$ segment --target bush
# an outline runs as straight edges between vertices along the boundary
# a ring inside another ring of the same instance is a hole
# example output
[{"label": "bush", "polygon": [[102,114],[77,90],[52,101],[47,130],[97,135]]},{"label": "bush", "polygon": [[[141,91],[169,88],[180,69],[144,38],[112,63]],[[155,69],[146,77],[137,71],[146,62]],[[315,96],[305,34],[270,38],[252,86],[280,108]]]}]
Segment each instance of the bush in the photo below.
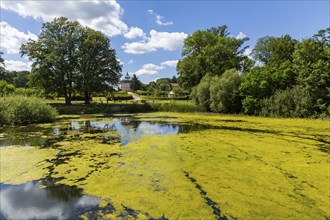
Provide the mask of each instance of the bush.
[{"label": "bush", "polygon": [[189,100],[189,96],[176,96],[172,98],[168,97],[154,97],[146,96],[142,96],[140,97],[146,100]]},{"label": "bush", "polygon": [[10,85],[7,81],[1,80],[0,81],[0,96],[6,96],[13,93],[15,90],[15,86],[11,84]]},{"label": "bush", "polygon": [[49,122],[54,120],[58,114],[56,110],[52,107],[48,105],[41,99],[35,97],[13,96],[5,97],[1,98],[0,103],[0,124],[11,124],[15,125],[22,124],[27,124],[36,123]]},{"label": "bush", "polygon": [[310,94],[307,90],[300,86],[296,86],[291,89],[276,92],[273,96],[267,99],[263,99],[261,103],[262,107],[260,115],[264,116],[279,117],[314,117],[318,116],[313,106],[312,98]]},{"label": "bush", "polygon": [[16,88],[14,94],[14,95],[30,97],[32,96],[35,97],[44,98],[45,96],[45,94],[43,90],[32,88]]}]

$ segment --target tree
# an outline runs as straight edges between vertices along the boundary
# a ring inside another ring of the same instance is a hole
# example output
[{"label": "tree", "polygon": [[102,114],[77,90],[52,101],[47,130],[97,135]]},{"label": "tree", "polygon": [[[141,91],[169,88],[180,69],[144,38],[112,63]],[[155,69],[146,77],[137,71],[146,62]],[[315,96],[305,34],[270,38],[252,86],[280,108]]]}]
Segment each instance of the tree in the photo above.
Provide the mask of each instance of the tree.
[{"label": "tree", "polygon": [[3,52],[0,51],[0,65],[1,63],[4,67],[5,65],[5,61],[3,57],[2,58]]},{"label": "tree", "polygon": [[141,89],[142,85],[141,81],[140,81],[136,75],[137,74],[133,74],[131,81],[131,82],[130,86],[133,91],[136,91]]},{"label": "tree", "polygon": [[210,99],[210,87],[212,79],[212,78],[211,74],[206,74],[202,79],[199,84],[192,89],[191,96],[192,100],[196,103],[195,104],[202,106],[205,110],[210,111],[210,106],[211,102]]},{"label": "tree", "polygon": [[316,111],[320,114],[326,112],[329,107],[330,103],[330,43],[329,39],[330,31],[330,27],[326,30],[321,30],[318,35],[314,35],[314,37],[307,39],[303,40],[300,44],[297,45],[294,54],[294,68],[297,73],[297,78],[299,85],[303,86],[310,93],[312,98],[312,102],[314,106]]},{"label": "tree", "polygon": [[175,76],[173,76],[171,80],[170,79],[171,83],[177,83],[178,81],[177,82],[177,77]]},{"label": "tree", "polygon": [[288,35],[284,35],[284,36],[278,38],[269,36],[266,36],[262,38],[259,38],[253,51],[253,55],[255,59],[268,66],[276,66],[276,67],[287,61],[288,61],[292,62],[293,58],[293,53],[295,49],[295,45],[299,42],[297,40],[293,39]]},{"label": "tree", "polygon": [[78,50],[77,49],[77,43],[79,39],[79,30],[81,27],[78,22],[70,22],[67,18],[62,17],[56,18],[51,22],[47,22],[42,25],[42,29],[37,41],[31,40],[21,46],[21,55],[27,55],[29,59],[35,61],[32,65],[32,74],[31,79],[36,81],[35,84],[43,87],[46,92],[54,91],[64,95],[66,104],[71,104],[71,97],[73,90],[73,83],[77,73],[76,68]]},{"label": "tree", "polygon": [[44,88],[46,94],[55,92],[59,95],[64,95],[66,104],[71,104],[71,98],[73,91],[79,91],[85,94],[85,103],[89,103],[93,92],[100,92],[108,89],[112,86],[117,84],[120,77],[121,67],[116,58],[115,50],[110,48],[110,40],[101,33],[89,28],[84,28],[77,22],[72,22],[62,16],[61,18],[56,18],[51,22],[47,22],[43,24],[42,29],[37,41],[31,40],[21,46],[21,55],[29,55],[29,59],[34,61],[30,77],[31,81],[31,85]]},{"label": "tree", "polygon": [[182,54],[182,59],[178,62],[177,69],[179,76],[179,82],[184,89],[191,90],[194,86],[198,85],[202,78],[209,72],[212,76],[221,76],[225,71],[233,68],[238,70],[241,69],[242,60],[246,57],[242,54],[247,47],[241,48],[244,42],[248,40],[248,38],[241,39],[237,39],[233,37],[228,37],[229,34],[227,30],[227,26],[220,26],[220,27],[203,30],[198,30],[184,40],[184,44]]},{"label": "tree", "polygon": [[29,81],[28,77],[30,73],[29,71],[18,71],[16,75],[13,80],[14,82],[15,87],[19,88],[23,88],[27,87],[28,81]]},{"label": "tree", "polygon": [[231,69],[226,71],[221,77],[217,76],[213,78],[210,84],[210,109],[215,112],[230,113],[237,113],[241,111],[241,97],[239,93],[239,88],[241,81],[239,73],[235,69]]},{"label": "tree", "polygon": [[84,94],[85,100],[85,104],[89,104],[93,92],[100,92],[109,91],[112,87],[112,86],[117,84],[121,76],[121,67],[119,63],[116,58],[116,54],[115,50],[110,48],[110,40],[104,35],[100,32],[87,27],[80,29],[80,37],[78,42],[77,51],[78,49],[77,57],[77,61],[78,71],[76,80],[77,88],[80,92]]}]

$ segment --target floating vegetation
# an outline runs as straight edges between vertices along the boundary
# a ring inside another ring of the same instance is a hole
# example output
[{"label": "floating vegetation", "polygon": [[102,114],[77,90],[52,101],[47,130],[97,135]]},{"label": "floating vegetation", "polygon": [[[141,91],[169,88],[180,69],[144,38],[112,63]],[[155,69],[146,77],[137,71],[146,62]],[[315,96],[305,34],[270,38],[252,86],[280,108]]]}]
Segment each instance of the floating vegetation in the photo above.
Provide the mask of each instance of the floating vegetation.
[{"label": "floating vegetation", "polygon": [[[304,119],[275,119],[240,116],[229,116],[198,114],[153,113],[113,118],[63,118],[59,123],[43,125],[39,130],[37,126],[30,135],[52,141],[50,146],[41,146],[38,141],[26,145],[16,141],[14,146],[10,146],[10,128],[2,128],[0,136],[0,141],[8,143],[0,148],[1,156],[1,181],[9,189],[15,184],[23,184],[38,180],[39,186],[46,189],[52,186],[41,181],[52,180],[53,186],[66,187],[79,190],[79,197],[86,196],[97,199],[97,205],[74,214],[77,218],[90,219],[102,218],[107,219],[176,219],[180,218],[193,219],[260,219],[264,218],[285,219],[330,219],[329,152],[329,121]],[[26,131],[17,129],[14,135],[24,134],[31,127],[26,127]]]}]

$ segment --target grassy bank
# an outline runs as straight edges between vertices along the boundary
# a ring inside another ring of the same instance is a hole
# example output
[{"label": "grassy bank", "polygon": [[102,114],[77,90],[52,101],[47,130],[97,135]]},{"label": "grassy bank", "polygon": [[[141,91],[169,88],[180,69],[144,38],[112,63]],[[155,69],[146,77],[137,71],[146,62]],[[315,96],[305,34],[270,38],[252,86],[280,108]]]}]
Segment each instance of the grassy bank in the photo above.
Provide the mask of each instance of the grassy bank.
[{"label": "grassy bank", "polygon": [[8,124],[15,125],[36,123],[49,122],[53,121],[58,114],[56,110],[49,105],[42,99],[34,97],[16,96],[10,96],[8,97],[1,97],[0,102],[0,124]]}]

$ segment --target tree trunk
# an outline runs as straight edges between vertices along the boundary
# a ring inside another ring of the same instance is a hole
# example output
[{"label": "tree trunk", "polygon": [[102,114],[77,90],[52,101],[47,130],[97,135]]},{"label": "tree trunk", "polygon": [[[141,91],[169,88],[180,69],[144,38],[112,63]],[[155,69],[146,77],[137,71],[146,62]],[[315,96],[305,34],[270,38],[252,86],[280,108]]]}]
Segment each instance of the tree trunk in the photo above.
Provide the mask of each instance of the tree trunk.
[{"label": "tree trunk", "polygon": [[85,104],[90,104],[90,95],[88,91],[85,91]]}]

